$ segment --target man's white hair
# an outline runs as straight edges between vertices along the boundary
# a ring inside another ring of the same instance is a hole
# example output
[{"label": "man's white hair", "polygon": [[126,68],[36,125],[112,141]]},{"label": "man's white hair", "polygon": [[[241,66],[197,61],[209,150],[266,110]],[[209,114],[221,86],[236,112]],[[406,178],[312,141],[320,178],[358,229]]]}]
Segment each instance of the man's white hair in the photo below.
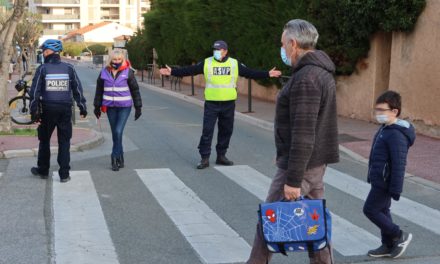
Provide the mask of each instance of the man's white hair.
[{"label": "man's white hair", "polygon": [[298,44],[301,49],[315,49],[319,36],[318,32],[314,25],[307,21],[300,19],[293,19],[286,23],[284,27],[285,36],[287,40],[295,40]]}]

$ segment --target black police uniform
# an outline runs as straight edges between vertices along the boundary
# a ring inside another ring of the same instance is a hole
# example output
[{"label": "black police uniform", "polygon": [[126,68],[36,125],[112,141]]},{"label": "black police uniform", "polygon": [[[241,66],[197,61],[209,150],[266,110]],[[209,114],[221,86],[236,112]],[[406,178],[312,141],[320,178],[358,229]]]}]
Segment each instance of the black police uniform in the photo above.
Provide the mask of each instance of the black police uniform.
[{"label": "black police uniform", "polygon": [[30,94],[31,101],[30,108],[33,116],[39,116],[41,121],[38,130],[39,147],[38,156],[38,173],[43,176],[48,175],[50,166],[50,139],[55,127],[57,128],[58,144],[58,153],[59,175],[61,179],[65,179],[69,177],[70,163],[70,140],[72,136],[72,94],[80,110],[81,115],[87,115],[86,100],[83,95],[83,90],[75,70],[72,65],[61,61],[59,54],[51,54],[45,58],[45,64],[39,66],[33,79]]}]

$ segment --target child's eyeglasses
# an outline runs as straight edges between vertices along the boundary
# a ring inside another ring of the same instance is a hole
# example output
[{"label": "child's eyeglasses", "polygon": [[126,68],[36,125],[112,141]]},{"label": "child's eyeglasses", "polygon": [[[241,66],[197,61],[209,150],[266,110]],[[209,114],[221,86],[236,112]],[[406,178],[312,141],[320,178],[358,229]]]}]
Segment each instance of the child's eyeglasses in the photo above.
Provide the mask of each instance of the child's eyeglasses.
[{"label": "child's eyeglasses", "polygon": [[389,109],[381,108],[374,108],[374,112],[385,112],[391,110],[393,109],[391,109],[387,108]]}]

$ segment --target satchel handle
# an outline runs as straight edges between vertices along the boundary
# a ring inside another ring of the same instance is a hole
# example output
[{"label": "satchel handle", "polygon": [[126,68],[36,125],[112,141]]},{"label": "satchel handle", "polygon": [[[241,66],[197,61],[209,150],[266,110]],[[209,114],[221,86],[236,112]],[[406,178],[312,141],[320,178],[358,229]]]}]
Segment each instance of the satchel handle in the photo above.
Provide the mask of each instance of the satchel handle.
[{"label": "satchel handle", "polygon": [[304,196],[302,194],[300,197],[295,199],[296,200],[287,200],[284,198],[279,201],[283,202],[288,202],[297,201],[304,200]]}]

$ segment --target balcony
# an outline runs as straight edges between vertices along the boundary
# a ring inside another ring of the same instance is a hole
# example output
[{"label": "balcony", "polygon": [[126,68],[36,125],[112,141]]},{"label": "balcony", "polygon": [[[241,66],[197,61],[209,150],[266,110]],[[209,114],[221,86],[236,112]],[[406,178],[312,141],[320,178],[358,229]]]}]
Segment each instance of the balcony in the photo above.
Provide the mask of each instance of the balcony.
[{"label": "balcony", "polygon": [[78,14],[68,14],[60,15],[46,14],[42,14],[42,21],[44,22],[48,20],[55,21],[78,20],[80,19],[80,15]]},{"label": "balcony", "polygon": [[103,15],[99,18],[104,21],[113,20],[119,20],[119,14],[117,15]]},{"label": "balcony", "polygon": [[70,31],[72,30],[58,30],[48,29],[44,29],[43,31],[43,35],[64,35]]},{"label": "balcony", "polygon": [[80,6],[80,0],[34,0],[34,4],[37,6]]},{"label": "balcony", "polygon": [[106,5],[119,6],[119,0],[101,0],[100,4],[105,6]]}]

